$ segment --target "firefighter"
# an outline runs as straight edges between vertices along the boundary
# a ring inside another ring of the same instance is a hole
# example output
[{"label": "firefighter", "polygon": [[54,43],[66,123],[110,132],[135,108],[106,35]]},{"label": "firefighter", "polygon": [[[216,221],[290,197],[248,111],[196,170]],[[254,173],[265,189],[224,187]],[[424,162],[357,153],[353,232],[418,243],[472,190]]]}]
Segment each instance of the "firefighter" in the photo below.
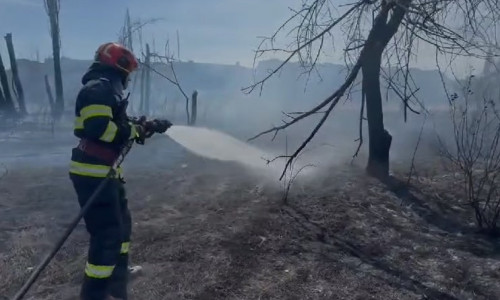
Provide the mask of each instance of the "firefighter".
[{"label": "firefighter", "polygon": [[[80,206],[83,206],[100,183],[106,176],[123,145],[131,140],[141,144],[155,132],[165,132],[172,124],[167,121],[146,121],[144,117],[134,123],[125,113],[127,101],[122,95],[128,84],[130,74],[138,68],[138,61],[131,51],[116,43],[107,43],[100,46],[95,53],[94,61],[82,78],[83,86],[77,96],[75,107],[75,116],[74,135],[80,139],[79,145],[72,149],[69,175],[77,195]],[[131,216],[128,207],[121,167],[119,167],[116,178],[111,179],[93,203],[84,217],[86,228],[91,237],[80,296],[84,300],[127,299],[128,264],[131,230]]]}]

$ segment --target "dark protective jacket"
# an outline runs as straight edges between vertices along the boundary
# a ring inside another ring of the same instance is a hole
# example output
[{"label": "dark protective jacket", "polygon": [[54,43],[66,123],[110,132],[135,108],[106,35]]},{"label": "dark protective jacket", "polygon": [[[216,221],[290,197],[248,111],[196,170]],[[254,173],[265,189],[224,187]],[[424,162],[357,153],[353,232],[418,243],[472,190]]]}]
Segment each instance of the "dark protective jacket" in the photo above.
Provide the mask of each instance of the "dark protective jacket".
[{"label": "dark protective jacket", "polygon": [[[89,140],[107,149],[118,153],[121,147],[130,139],[134,139],[137,135],[135,127],[128,120],[125,110],[123,96],[123,78],[115,70],[103,68],[96,64],[93,64],[82,78],[82,82],[83,86],[77,96],[75,107],[75,112],[74,135],[79,138]],[[70,168],[70,173],[77,175],[102,178],[105,177],[110,168],[110,163],[98,157],[89,155],[77,147],[72,149],[72,158]]]}]

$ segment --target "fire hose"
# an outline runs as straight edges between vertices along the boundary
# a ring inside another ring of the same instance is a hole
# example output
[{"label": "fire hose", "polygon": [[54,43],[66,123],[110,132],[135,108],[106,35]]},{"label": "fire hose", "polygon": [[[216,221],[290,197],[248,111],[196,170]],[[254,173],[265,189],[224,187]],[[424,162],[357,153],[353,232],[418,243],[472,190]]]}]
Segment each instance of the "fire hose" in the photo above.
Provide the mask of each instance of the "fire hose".
[{"label": "fire hose", "polygon": [[[139,118],[133,118],[127,117],[129,122],[143,126],[144,134],[143,138],[129,140],[121,149],[118,156],[115,160],[105,178],[101,182],[82,208],[77,216],[72,221],[67,229],[44,259],[33,272],[25,283],[14,297],[13,300],[19,300],[23,298],[37,279],[42,271],[44,270],[57,253],[96,199],[111,178],[116,178],[117,170],[132,147],[134,142],[140,144],[144,144],[144,139],[150,137],[155,133],[163,133],[173,125],[167,120],[161,120],[155,119],[151,121],[146,121],[146,117],[144,116]],[[125,111],[129,101],[123,101],[123,113]]]},{"label": "fire hose", "polygon": [[76,227],[82,218],[86,213],[111,178],[115,177],[117,173],[117,170],[132,147],[135,140],[130,140],[128,143],[124,145],[109,171],[82,208],[77,216],[72,221],[67,229],[44,259],[34,270],[26,282],[14,297],[13,300],[19,300],[23,298],[37,279],[41,273],[47,266],[61,248],[64,243]]}]

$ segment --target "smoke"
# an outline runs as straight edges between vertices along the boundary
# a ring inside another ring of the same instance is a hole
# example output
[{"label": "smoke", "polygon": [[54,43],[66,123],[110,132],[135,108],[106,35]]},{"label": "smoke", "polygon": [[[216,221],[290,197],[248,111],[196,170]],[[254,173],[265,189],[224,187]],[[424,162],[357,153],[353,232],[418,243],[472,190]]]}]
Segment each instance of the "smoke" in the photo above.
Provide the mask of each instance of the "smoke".
[{"label": "smoke", "polygon": [[[315,114],[282,131],[273,140],[273,133],[260,137],[249,144],[244,141],[262,131],[282,124],[295,116],[294,112],[306,111],[318,104],[344,81],[345,73],[340,65],[320,65],[321,75],[329,80],[322,80],[312,75],[309,81],[297,76],[302,70],[294,63],[267,83],[261,93],[258,89],[248,96],[240,90],[252,82],[253,70],[241,66],[191,63],[178,63],[175,70],[188,95],[195,89],[199,92],[197,126],[206,127],[191,130],[181,126],[173,126],[168,133],[172,139],[195,154],[213,159],[237,162],[250,168],[259,170],[276,178],[280,176],[286,162],[286,158],[277,159],[268,165],[267,161],[277,156],[292,154],[309,135],[322,115]],[[342,100],[309,144],[294,166],[294,171],[306,164],[313,164],[317,168],[350,162],[358,146],[360,94],[355,88],[348,99]],[[388,101],[383,103],[385,125],[394,138],[391,150],[391,162],[411,160],[424,116],[409,114],[408,122],[404,123],[400,100],[390,96]],[[165,79],[152,74],[151,111],[147,116],[168,119],[175,124],[186,123],[185,101],[174,87],[166,83]],[[45,94],[44,86],[36,83],[35,77],[41,77],[50,70],[50,64],[25,61],[19,64],[22,82],[31,82],[25,86],[27,103],[33,112],[38,105],[45,106],[45,102],[38,96]],[[38,147],[38,152],[58,154],[63,153],[65,162],[77,140],[72,135],[72,119],[70,115],[61,122],[61,128],[56,130],[55,136],[50,135],[50,124],[42,124],[47,143],[43,148]],[[68,101],[68,110],[72,109],[77,92],[81,86],[79,79],[90,62],[67,59],[63,61],[63,76],[68,79],[64,83]],[[168,150],[170,161],[182,160],[180,147],[169,147],[167,138],[163,142],[149,143],[145,148],[134,151],[135,155],[143,155],[148,161],[138,160],[145,165],[166,164],[164,153]],[[436,72],[414,70],[417,85],[422,87],[417,96],[426,100],[427,107],[445,103],[438,90]],[[0,161],[12,161],[11,156],[25,155],[34,147],[27,147],[23,144],[10,141],[0,157]],[[137,109],[140,99],[140,90],[138,82],[135,89],[131,91],[129,115],[142,115]],[[419,148],[434,147],[432,121],[429,117],[424,133],[424,139]],[[364,164],[369,141],[367,123],[363,120],[363,146],[357,162]],[[445,136],[452,132],[441,124],[444,116],[438,113],[435,118],[438,122],[435,127]],[[50,157],[41,157],[36,163],[54,165],[56,161]],[[37,124],[41,122],[40,114],[33,113],[28,119]],[[34,143],[26,133],[15,129],[27,139],[22,142]],[[264,63],[255,72],[262,73],[270,67]],[[227,144],[220,143],[222,132],[226,133]],[[419,151],[418,157],[424,157]]]}]

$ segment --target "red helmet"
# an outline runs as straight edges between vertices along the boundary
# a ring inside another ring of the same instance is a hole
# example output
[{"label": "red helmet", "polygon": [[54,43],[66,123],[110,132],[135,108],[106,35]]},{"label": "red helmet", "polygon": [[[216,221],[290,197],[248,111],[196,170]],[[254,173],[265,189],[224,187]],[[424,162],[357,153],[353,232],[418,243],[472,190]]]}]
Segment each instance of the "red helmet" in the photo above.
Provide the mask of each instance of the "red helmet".
[{"label": "red helmet", "polygon": [[128,49],[122,45],[113,42],[109,42],[102,45],[96,51],[94,60],[98,63],[112,67],[124,71],[127,75],[134,71],[138,68],[138,61],[132,52]]}]

